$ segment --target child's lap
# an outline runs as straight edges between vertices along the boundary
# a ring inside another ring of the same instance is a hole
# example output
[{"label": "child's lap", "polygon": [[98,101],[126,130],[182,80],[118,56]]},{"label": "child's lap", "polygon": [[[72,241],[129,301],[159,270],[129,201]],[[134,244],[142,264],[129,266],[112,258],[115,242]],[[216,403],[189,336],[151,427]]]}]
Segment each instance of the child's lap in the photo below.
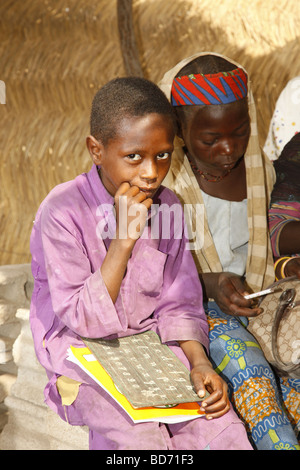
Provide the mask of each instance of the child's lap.
[{"label": "child's lap", "polygon": [[275,381],[275,376],[260,347],[257,341],[247,329],[248,322],[248,318],[230,316],[221,311],[215,302],[210,302],[204,306],[206,312],[209,325],[210,353],[210,358],[213,363],[214,367],[224,374],[225,377],[230,377],[244,370],[251,375],[255,374],[259,368],[263,375],[268,376],[272,382]]},{"label": "child's lap", "polygon": [[214,441],[218,442],[218,436],[222,436],[224,448],[230,447],[234,441],[238,449],[250,448],[243,425],[232,409],[221,418],[210,420],[200,418],[187,422],[168,425],[152,422],[134,424],[125,412],[116,404],[114,400],[96,385],[81,384],[78,395],[74,403],[66,408],[66,413],[69,423],[80,423],[89,427],[90,431],[90,449],[103,450],[194,450],[214,447]]}]

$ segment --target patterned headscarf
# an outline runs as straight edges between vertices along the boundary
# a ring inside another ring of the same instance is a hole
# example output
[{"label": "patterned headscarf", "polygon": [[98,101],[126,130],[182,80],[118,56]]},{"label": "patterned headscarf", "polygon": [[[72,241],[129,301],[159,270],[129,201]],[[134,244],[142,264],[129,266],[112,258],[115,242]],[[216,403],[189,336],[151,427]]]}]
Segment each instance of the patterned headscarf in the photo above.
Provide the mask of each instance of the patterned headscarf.
[{"label": "patterned headscarf", "polygon": [[[258,139],[256,116],[256,110],[252,94],[250,81],[248,76],[248,101],[251,124],[251,134],[245,156],[245,160],[247,184],[249,241],[246,271],[246,282],[255,292],[271,284],[274,280],[273,260],[267,225],[267,210],[269,205],[270,195],[275,179],[275,173],[272,164],[261,152]],[[195,176],[183,149],[183,141],[177,137],[170,170],[163,184],[175,192],[183,204],[189,204],[193,205],[200,204],[204,207],[202,194]],[[212,272],[219,272],[223,270],[208,226],[207,217],[204,210],[204,227],[203,246],[192,251],[199,272],[205,273]],[[205,52],[196,54],[180,62],[171,70],[166,73],[160,83],[160,87],[171,102],[171,90],[174,79],[183,67],[201,55],[213,55],[222,57],[245,71],[241,66],[230,59],[219,54]],[[196,222],[194,218],[191,223],[196,227]]]},{"label": "patterned headscarf", "polygon": [[247,96],[247,75],[241,67],[228,72],[221,72],[214,74],[196,74],[183,76],[174,78],[171,91],[171,104],[174,106],[189,105],[208,105],[227,104],[242,99]]}]

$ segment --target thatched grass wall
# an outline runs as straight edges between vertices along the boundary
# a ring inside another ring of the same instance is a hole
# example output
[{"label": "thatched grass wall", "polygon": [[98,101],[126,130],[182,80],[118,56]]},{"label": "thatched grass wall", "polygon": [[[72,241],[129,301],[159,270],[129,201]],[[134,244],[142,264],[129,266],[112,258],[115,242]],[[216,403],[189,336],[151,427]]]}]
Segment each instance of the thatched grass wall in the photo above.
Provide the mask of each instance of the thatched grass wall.
[{"label": "thatched grass wall", "polygon": [[[54,185],[72,178],[78,173],[88,170],[90,163],[85,146],[85,138],[89,130],[89,107],[95,91],[112,77],[126,75],[119,43],[116,0],[0,0],[0,79],[6,83],[6,105],[0,105],[1,120],[0,133],[0,264],[22,263],[30,261],[29,238],[35,213],[41,201]],[[300,16],[298,0],[163,0],[133,0],[133,19],[139,55],[144,75],[157,82],[167,69],[184,57],[200,50],[212,50],[223,53],[245,65],[251,76],[257,104],[261,144],[265,139],[276,99],[287,81],[300,72]]]}]

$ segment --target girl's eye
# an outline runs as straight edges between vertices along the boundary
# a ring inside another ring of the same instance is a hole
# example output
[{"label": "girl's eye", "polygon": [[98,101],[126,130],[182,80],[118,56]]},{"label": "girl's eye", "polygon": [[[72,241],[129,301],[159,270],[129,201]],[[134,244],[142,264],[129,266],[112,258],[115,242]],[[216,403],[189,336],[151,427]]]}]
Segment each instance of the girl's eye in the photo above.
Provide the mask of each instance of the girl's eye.
[{"label": "girl's eye", "polygon": [[127,158],[131,161],[139,161],[141,158],[142,157],[138,154],[130,154],[125,157]]},{"label": "girl's eye", "polygon": [[217,139],[215,139],[211,141],[202,141],[204,145],[208,146],[212,146],[213,144],[217,142]]},{"label": "girl's eye", "polygon": [[245,137],[250,132],[250,128],[248,126],[246,129],[241,131],[237,133],[236,134],[237,137]]},{"label": "girl's eye", "polygon": [[160,160],[165,160],[169,158],[170,157],[170,153],[169,152],[165,152],[163,153],[162,153],[158,155],[157,154],[157,159]]}]

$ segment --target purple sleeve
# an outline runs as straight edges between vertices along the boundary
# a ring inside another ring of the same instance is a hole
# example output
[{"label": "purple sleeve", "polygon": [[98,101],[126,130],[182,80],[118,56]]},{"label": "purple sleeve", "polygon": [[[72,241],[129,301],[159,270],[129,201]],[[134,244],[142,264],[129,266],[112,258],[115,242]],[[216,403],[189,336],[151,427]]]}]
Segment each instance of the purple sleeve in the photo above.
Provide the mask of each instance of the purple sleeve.
[{"label": "purple sleeve", "polygon": [[[41,216],[41,234],[45,264],[54,314],[68,327],[80,336],[104,337],[127,329],[127,319],[121,312],[117,312],[104,283],[99,268],[92,273],[90,262],[84,247],[76,230],[61,216],[55,216],[46,206]],[[101,253],[99,253],[99,267],[101,263]]]}]

